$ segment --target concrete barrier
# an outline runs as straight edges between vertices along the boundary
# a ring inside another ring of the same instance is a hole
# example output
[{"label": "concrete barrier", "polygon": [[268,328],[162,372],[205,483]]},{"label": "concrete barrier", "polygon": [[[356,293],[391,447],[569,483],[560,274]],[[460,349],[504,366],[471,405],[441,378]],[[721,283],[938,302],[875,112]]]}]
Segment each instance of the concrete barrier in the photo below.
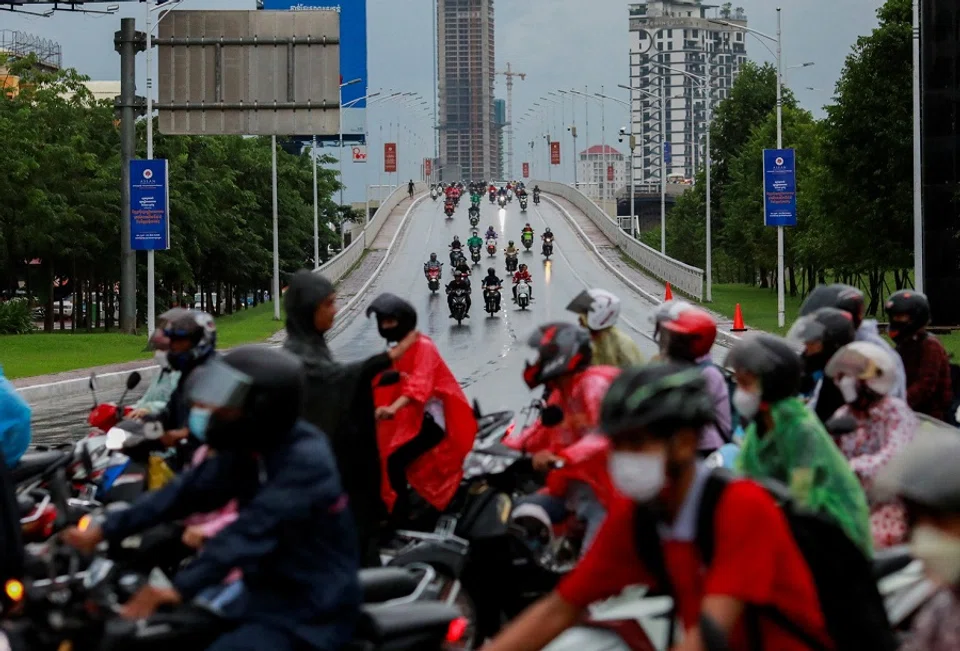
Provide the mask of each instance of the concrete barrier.
[{"label": "concrete barrier", "polygon": [[704,271],[665,255],[637,240],[619,228],[618,224],[595,203],[578,190],[569,185],[548,181],[530,181],[527,186],[539,185],[542,191],[567,200],[588,217],[604,234],[613,243],[625,254],[650,274],[665,282],[669,282],[673,288],[698,301],[703,301]]}]

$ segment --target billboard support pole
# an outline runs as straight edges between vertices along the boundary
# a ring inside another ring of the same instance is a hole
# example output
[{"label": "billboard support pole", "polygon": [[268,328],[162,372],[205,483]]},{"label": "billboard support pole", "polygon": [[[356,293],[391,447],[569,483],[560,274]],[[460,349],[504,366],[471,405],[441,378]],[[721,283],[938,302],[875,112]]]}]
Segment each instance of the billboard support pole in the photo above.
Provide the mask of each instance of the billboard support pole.
[{"label": "billboard support pole", "polygon": [[313,234],[315,270],[319,269],[320,264],[319,257],[319,235],[318,212],[318,190],[317,167],[317,140],[315,134],[312,139],[312,145],[311,156],[313,165],[313,222],[314,234]]},{"label": "billboard support pole", "polygon": [[274,312],[274,319],[280,321],[280,290],[279,265],[278,209],[277,159],[277,136],[271,136],[272,154],[272,198],[273,244],[273,286]]}]

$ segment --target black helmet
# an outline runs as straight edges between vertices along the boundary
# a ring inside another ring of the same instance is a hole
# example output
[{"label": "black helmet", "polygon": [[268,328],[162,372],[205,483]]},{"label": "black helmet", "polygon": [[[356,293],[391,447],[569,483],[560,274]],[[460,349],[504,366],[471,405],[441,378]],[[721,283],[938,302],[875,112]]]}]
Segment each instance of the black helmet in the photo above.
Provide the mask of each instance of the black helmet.
[{"label": "black helmet", "polygon": [[437,254],[434,252],[433,251],[430,255],[430,260],[432,261],[436,261],[437,259]]},{"label": "black helmet", "polygon": [[783,338],[765,333],[748,333],[730,351],[725,361],[726,366],[736,371],[741,370],[759,377],[762,389],[761,397],[763,401],[770,403],[798,394],[803,367],[800,356],[795,348]]},{"label": "black helmet", "polygon": [[670,363],[657,363],[642,367],[633,367],[620,374],[610,387],[602,402],[600,422],[602,430],[613,439],[630,434],[641,428],[649,429],[658,436],[670,436],[677,428],[686,427],[699,428],[715,420],[714,401],[708,390],[704,376],[698,368],[686,364]]},{"label": "black helmet", "polygon": [[532,362],[528,362],[524,371],[524,380],[531,389],[551,380],[583,370],[590,365],[592,358],[591,340],[588,331],[575,324],[562,322],[554,322],[542,326],[528,337],[528,345],[537,350],[537,358]]},{"label": "black helmet", "polygon": [[514,240],[509,240],[508,242],[508,246],[514,246]]},{"label": "black helmet", "polygon": [[860,326],[865,308],[865,301],[863,292],[857,288],[849,285],[836,283],[828,285],[819,285],[813,289],[801,306],[799,316],[806,316],[824,307],[830,307],[846,311],[852,315],[855,329]]},{"label": "black helmet", "polygon": [[[383,293],[376,297],[367,309],[365,314],[368,318],[372,314],[376,314],[378,323],[378,333],[389,342],[398,342],[415,329],[417,322],[417,316],[416,311],[410,303],[392,293]],[[396,319],[399,324],[392,328],[385,329],[380,325],[383,319],[390,317]]]},{"label": "black helmet", "polygon": [[490,267],[489,269],[488,267],[488,275],[491,276],[495,276],[496,274],[495,268],[494,267]]},{"label": "black helmet", "polygon": [[298,357],[282,349],[260,344],[241,346],[198,369],[188,380],[187,395],[191,402],[215,408],[236,408],[243,412],[240,420],[220,422],[213,416],[205,434],[206,441],[215,449],[239,449],[258,451],[271,447],[282,435],[287,433],[298,419],[304,392],[302,363]]},{"label": "black helmet", "polygon": [[519,270],[522,271],[527,270],[527,268],[528,268],[526,264],[520,264],[519,266]]},{"label": "black helmet", "polygon": [[181,371],[187,371],[199,365],[214,353],[216,344],[216,327],[213,317],[208,313],[196,310],[183,310],[178,307],[161,314],[158,321],[165,324],[163,330],[164,335],[172,341],[179,340],[189,340],[191,347],[188,351],[180,353],[168,352],[168,361],[173,369]]},{"label": "black helmet", "polygon": [[[930,305],[926,295],[912,290],[900,290],[889,297],[885,304],[885,310],[891,322],[890,327],[890,336],[895,339],[901,336],[911,336],[929,323],[931,315]],[[893,317],[905,315],[910,319],[905,323],[894,326]]]},{"label": "black helmet", "polygon": [[787,338],[793,342],[802,345],[808,343],[819,342],[823,344],[824,349],[832,353],[855,340],[855,332],[852,315],[847,311],[830,307],[824,307],[798,319],[788,333]]},{"label": "black helmet", "polygon": [[551,230],[549,226],[545,227],[545,233],[551,233]]},{"label": "black helmet", "polygon": [[921,435],[916,436],[903,450],[892,458],[876,477],[872,489],[873,496],[883,502],[896,498],[902,499],[909,505],[916,505],[940,513],[960,513],[960,475],[956,471],[960,458],[960,438],[956,434],[956,429],[938,421],[925,424]]}]

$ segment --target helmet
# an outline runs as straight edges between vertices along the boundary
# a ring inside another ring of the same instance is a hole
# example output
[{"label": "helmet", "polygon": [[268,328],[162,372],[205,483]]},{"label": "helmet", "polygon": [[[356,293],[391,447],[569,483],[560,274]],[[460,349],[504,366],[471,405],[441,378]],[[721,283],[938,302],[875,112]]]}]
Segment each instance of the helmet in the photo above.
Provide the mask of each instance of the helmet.
[{"label": "helmet", "polygon": [[[365,314],[368,318],[372,314],[376,314],[378,323],[378,331],[383,338],[390,342],[398,342],[416,328],[417,320],[416,311],[410,303],[391,293],[383,293],[376,297],[367,309]],[[399,324],[391,328],[382,328],[381,323],[384,318],[395,318]]]},{"label": "helmet", "polygon": [[471,227],[471,233],[474,237],[475,236],[478,234],[478,228],[474,226],[475,227]]},{"label": "helmet", "polygon": [[164,323],[163,334],[171,340],[188,340],[191,346],[190,350],[180,353],[168,352],[168,361],[173,369],[183,371],[189,370],[197,366],[214,353],[216,342],[216,329],[213,317],[208,313],[195,310],[184,310],[180,308],[175,308],[166,312],[159,317],[160,322]]},{"label": "helmet", "polygon": [[664,321],[674,319],[683,311],[689,309],[693,309],[693,305],[683,300],[676,299],[663,302],[658,306],[651,319],[654,324],[654,333],[653,337],[655,341],[659,340],[661,326]]},{"label": "helmet", "polygon": [[706,381],[699,369],[688,365],[670,362],[630,368],[621,373],[613,382],[601,404],[600,424],[602,431],[614,440],[642,428],[651,430],[657,436],[668,437],[677,429],[683,427],[699,428],[715,420],[714,401],[707,388]]},{"label": "helmet", "polygon": [[[929,302],[926,296],[913,290],[902,290],[890,295],[885,304],[885,310],[891,320],[890,329],[890,336],[895,339],[900,335],[911,336],[929,323],[931,314]],[[906,323],[900,323],[895,326],[893,322],[894,316],[906,315],[909,319]]]},{"label": "helmet", "polygon": [[659,324],[661,329],[671,334],[667,346],[667,352],[670,357],[690,361],[696,361],[708,354],[713,346],[717,333],[717,325],[715,320],[708,312],[690,305],[690,309],[681,309],[674,315],[668,316]]},{"label": "helmet", "polygon": [[508,243],[509,246],[514,246],[514,242],[513,240],[509,240]]},{"label": "helmet", "polygon": [[488,225],[488,231],[493,231],[494,229],[492,225]]},{"label": "helmet", "polygon": [[525,228],[530,228],[530,226],[529,222],[525,224]]},{"label": "helmet", "polygon": [[459,241],[459,237],[458,235],[454,235],[454,241]]},{"label": "helmet", "polygon": [[563,376],[581,371],[591,365],[592,353],[589,332],[575,324],[560,322],[554,322],[539,327],[528,339],[528,345],[537,350],[537,358],[532,362],[528,362],[524,371],[524,380],[531,389]]},{"label": "helmet", "polygon": [[830,377],[848,376],[864,381],[868,388],[880,395],[888,395],[893,389],[896,382],[897,367],[894,359],[887,349],[874,343],[863,341],[856,341],[841,348],[829,361],[824,372]]},{"label": "helmet", "polygon": [[523,271],[527,270],[527,265],[525,264],[520,264],[519,267],[519,271]]},{"label": "helmet", "polygon": [[165,334],[164,329],[170,321],[178,319],[184,316],[189,311],[185,308],[174,308],[161,315],[158,319],[158,326],[154,332],[149,336],[147,346],[148,350],[163,351],[169,351],[170,338]]},{"label": "helmet", "polygon": [[236,408],[242,410],[242,417],[237,421],[221,422],[213,415],[205,435],[206,440],[214,449],[238,449],[258,451],[271,447],[277,442],[277,435],[286,434],[298,420],[304,392],[302,363],[298,357],[282,349],[260,344],[241,346],[198,369],[187,381],[187,396],[191,402],[215,408]]},{"label": "helmet", "polygon": [[490,276],[495,276],[496,274],[495,268],[493,267],[491,267],[487,269],[489,277]]},{"label": "helmet", "polygon": [[896,497],[903,499],[908,505],[918,505],[942,513],[960,513],[960,475],[955,471],[960,461],[960,437],[957,437],[955,428],[935,420],[921,436],[917,436],[898,454],[893,457],[878,474],[874,481],[873,492],[879,501],[888,501]]},{"label": "helmet", "polygon": [[551,233],[551,229],[549,227],[545,227],[545,233]]},{"label": "helmet", "polygon": [[599,331],[615,326],[620,313],[621,303],[619,298],[606,290],[598,289],[590,289],[582,292],[567,305],[566,310],[585,316],[586,326],[593,331]]},{"label": "helmet", "polygon": [[852,315],[846,311],[830,307],[823,307],[808,315],[800,318],[793,325],[788,333],[787,338],[797,344],[804,344],[818,342],[822,343],[825,352],[830,356],[840,348],[854,341],[855,333]]},{"label": "helmet", "polygon": [[798,394],[803,367],[802,362],[796,348],[783,338],[765,333],[747,333],[730,351],[724,364],[735,371],[744,371],[759,377],[762,390],[761,397],[763,401],[770,403]]},{"label": "helmet", "polygon": [[829,285],[817,285],[801,306],[799,315],[804,316],[808,315],[823,307],[832,307],[848,312],[852,315],[855,328],[860,326],[865,308],[865,304],[863,292],[857,288],[849,285],[836,283]]}]

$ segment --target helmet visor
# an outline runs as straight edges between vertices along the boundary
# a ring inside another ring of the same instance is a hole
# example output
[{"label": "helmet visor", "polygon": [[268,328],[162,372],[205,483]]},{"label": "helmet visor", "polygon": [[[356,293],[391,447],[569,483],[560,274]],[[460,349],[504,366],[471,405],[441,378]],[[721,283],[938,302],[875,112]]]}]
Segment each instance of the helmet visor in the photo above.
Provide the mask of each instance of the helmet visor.
[{"label": "helmet visor", "polygon": [[786,337],[788,341],[795,345],[801,346],[811,342],[822,341],[826,333],[826,325],[818,321],[815,314],[811,314],[797,319],[788,332]]},{"label": "helmet visor", "polygon": [[593,306],[594,300],[586,290],[579,294],[566,306],[566,310],[578,314],[584,315],[589,313]]},{"label": "helmet visor", "polygon": [[253,379],[219,359],[214,359],[196,370],[188,388],[188,397],[191,402],[201,404],[215,408],[235,408],[242,407],[253,383]]}]

